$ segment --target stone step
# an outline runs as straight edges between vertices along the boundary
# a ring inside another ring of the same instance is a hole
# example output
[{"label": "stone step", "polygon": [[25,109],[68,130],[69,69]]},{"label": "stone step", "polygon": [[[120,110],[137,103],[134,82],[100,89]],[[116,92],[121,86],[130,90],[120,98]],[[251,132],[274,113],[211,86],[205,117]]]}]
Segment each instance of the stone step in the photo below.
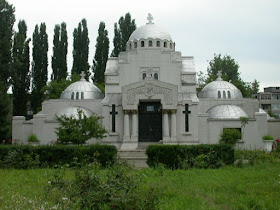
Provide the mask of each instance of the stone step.
[{"label": "stone step", "polygon": [[145,150],[121,150],[123,151],[118,151],[118,157],[122,158],[133,157],[138,157],[140,158],[145,157],[145,158],[147,157],[145,153]]},{"label": "stone step", "polygon": [[126,158],[119,158],[120,161],[124,161],[131,165],[132,165],[138,169],[144,168],[148,168],[147,161],[146,163],[147,159],[148,158],[138,158],[132,157],[128,157]]},{"label": "stone step", "polygon": [[162,141],[158,141],[160,142],[139,142],[138,145],[138,149],[146,149],[148,146],[153,145],[161,145],[162,143]]}]

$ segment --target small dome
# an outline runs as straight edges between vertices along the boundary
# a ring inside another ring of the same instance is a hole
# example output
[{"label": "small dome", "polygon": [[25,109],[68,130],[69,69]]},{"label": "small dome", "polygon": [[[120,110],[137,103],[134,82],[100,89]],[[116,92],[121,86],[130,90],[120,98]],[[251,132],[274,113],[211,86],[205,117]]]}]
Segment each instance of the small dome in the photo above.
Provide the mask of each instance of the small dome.
[{"label": "small dome", "polygon": [[214,81],[206,85],[199,94],[199,98],[206,98],[225,99],[238,99],[243,98],[242,94],[238,88],[231,83],[226,81],[223,81],[221,77],[221,75],[220,74],[216,81]]},{"label": "small dome", "polygon": [[218,105],[211,108],[207,111],[209,113],[210,117],[210,118],[217,119],[238,119],[241,117],[248,117],[247,113],[240,107],[235,105]]},{"label": "small dome", "polygon": [[75,100],[84,99],[100,99],[104,98],[104,96],[98,87],[91,83],[85,80],[83,76],[82,76],[81,80],[71,84],[63,91],[60,98],[63,99],[73,99],[71,100],[77,99]]},{"label": "small dome", "polygon": [[165,30],[158,26],[153,23],[152,22],[153,17],[149,14],[148,18],[146,18],[150,21],[145,25],[138,28],[132,33],[129,39],[129,41],[133,41],[143,39],[158,39],[163,40],[172,41],[172,39],[169,33]]},{"label": "small dome", "polygon": [[89,117],[93,115],[93,112],[88,109],[81,107],[67,107],[62,109],[56,114],[59,118],[60,117],[64,115],[67,117],[73,116],[76,119],[78,119],[78,111],[81,110],[84,114],[85,116]]}]

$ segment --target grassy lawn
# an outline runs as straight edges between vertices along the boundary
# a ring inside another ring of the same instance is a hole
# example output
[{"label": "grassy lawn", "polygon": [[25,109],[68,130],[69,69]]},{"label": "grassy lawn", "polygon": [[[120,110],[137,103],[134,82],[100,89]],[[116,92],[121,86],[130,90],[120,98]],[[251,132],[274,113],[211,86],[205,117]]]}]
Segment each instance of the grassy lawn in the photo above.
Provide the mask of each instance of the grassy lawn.
[{"label": "grassy lawn", "polygon": [[[161,167],[154,169],[145,169],[134,172],[143,174],[143,180],[140,189],[150,186],[154,186],[159,195],[160,200],[159,209],[280,209],[280,162],[261,161],[252,166],[247,165],[242,168],[233,166],[229,166],[218,169],[201,169],[179,170],[174,171],[165,169]],[[0,169],[0,209],[39,209],[43,206],[47,209],[56,208],[61,209],[60,206],[56,206],[50,201],[46,199],[44,191],[51,176],[55,173],[55,169],[32,169],[28,170]],[[71,174],[71,170],[67,173]]]}]

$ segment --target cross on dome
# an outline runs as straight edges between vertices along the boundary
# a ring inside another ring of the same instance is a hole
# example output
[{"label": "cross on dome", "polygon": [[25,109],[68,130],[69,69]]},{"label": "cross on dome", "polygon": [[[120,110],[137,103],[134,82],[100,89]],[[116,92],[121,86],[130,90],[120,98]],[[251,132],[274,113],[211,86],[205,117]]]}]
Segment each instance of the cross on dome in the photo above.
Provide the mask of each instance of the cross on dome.
[{"label": "cross on dome", "polygon": [[148,24],[153,24],[152,19],[153,21],[153,18],[151,14],[149,12],[148,15],[147,20],[149,21]]},{"label": "cross on dome", "polygon": [[220,69],[217,74],[218,78],[217,77],[216,81],[220,81],[224,79],[220,78],[222,77],[222,71]]},{"label": "cross on dome", "polygon": [[81,80],[85,80],[85,77],[86,75],[84,71],[82,71],[80,75],[81,76]]}]

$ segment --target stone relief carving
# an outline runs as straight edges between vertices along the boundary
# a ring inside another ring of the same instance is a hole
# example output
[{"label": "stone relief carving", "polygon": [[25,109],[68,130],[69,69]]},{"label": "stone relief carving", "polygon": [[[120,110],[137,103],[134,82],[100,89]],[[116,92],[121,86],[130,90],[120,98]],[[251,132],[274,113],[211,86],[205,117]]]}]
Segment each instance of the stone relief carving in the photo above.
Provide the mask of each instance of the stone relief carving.
[{"label": "stone relief carving", "polygon": [[156,94],[163,94],[164,96],[165,105],[166,104],[172,104],[173,100],[173,93],[171,89],[166,88],[154,85],[153,83],[146,83],[145,85],[137,88],[135,88],[128,90],[127,95],[127,104],[132,105],[136,102],[135,101],[136,95],[140,94],[144,94],[149,97],[150,97]]}]

